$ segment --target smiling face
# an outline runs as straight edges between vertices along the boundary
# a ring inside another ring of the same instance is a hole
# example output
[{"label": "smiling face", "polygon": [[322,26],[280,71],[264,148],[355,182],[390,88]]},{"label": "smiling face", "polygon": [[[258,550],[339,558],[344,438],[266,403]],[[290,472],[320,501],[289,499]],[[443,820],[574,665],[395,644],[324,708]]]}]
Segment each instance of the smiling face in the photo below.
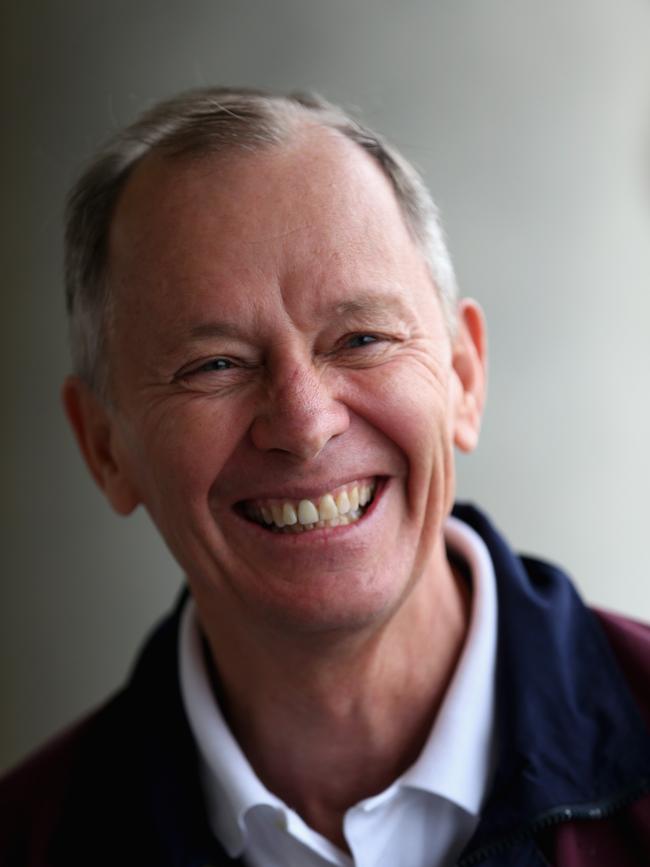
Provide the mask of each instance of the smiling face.
[{"label": "smiling face", "polygon": [[460,307],[458,336],[452,344],[423,256],[408,232],[387,178],[363,151],[334,133],[306,127],[290,145],[249,154],[189,161],[149,155],[133,173],[117,206],[110,239],[109,272],[114,312],[109,341],[113,406],[105,409],[78,380],[70,379],[65,392],[66,406],[91,469],[116,509],[124,514],[143,502],[187,575],[197,600],[222,619],[300,629],[354,628],[384,622],[409,599],[433,587],[444,559],[440,530],[453,498],[453,444],[471,449],[478,431],[483,382],[481,316],[469,302]]}]

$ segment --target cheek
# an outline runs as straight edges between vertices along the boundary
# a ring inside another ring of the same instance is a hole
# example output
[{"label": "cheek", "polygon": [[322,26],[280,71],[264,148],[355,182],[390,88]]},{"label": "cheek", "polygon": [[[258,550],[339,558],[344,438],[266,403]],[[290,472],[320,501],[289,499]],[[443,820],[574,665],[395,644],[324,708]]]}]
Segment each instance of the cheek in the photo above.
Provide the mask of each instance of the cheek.
[{"label": "cheek", "polygon": [[450,403],[446,381],[420,366],[394,364],[364,372],[366,376],[359,380],[355,398],[355,410],[376,429],[380,431],[398,447],[408,458],[409,464],[422,462],[430,464],[432,453],[440,447],[441,440],[446,441],[450,435],[449,407]]},{"label": "cheek", "polygon": [[223,406],[213,399],[202,398],[198,400],[191,399],[176,407],[165,406],[164,410],[146,417],[136,435],[138,464],[146,474],[145,491],[149,492],[149,506],[158,511],[158,506],[182,503],[191,510],[193,505],[204,506],[209,491],[246,430],[241,412]]},{"label": "cheek", "polygon": [[454,484],[453,455],[452,383],[442,376],[436,376],[421,365],[389,371],[373,371],[373,376],[366,379],[364,390],[359,392],[356,410],[374,429],[380,431],[400,453],[404,470],[404,490],[406,513],[418,533],[430,524],[435,528],[452,507]]}]

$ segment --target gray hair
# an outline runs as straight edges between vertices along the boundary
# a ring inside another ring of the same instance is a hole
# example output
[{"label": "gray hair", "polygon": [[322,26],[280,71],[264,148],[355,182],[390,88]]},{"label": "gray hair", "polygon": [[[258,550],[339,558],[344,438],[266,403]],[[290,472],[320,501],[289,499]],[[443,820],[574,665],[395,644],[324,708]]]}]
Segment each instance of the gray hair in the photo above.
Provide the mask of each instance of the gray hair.
[{"label": "gray hair", "polygon": [[116,135],[87,167],[71,191],[66,207],[65,258],[66,299],[70,325],[70,341],[74,371],[101,395],[108,397],[108,375],[107,342],[111,300],[107,277],[107,240],[113,212],[119,195],[136,164],[152,150],[171,156],[193,156],[237,150],[250,151],[284,143],[301,123],[309,122],[337,131],[364,149],[378,164],[391,183],[409,229],[422,250],[441,301],[448,326],[452,330],[457,292],[454,272],[435,205],[418,172],[397,150],[342,110],[314,94],[298,93],[278,95],[259,90],[212,87],[188,91],[154,106],[131,125]]}]

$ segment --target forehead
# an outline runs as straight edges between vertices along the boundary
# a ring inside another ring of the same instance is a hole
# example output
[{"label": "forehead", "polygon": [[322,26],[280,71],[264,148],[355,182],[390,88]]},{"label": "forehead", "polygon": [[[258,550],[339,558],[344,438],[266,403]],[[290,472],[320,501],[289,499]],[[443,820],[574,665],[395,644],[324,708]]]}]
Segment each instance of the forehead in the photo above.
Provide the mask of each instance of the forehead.
[{"label": "forehead", "polygon": [[[261,280],[280,287],[298,285],[305,291],[297,297],[316,303],[325,285],[329,300],[338,283],[343,293],[356,283],[366,292],[370,285],[394,280],[397,273],[418,270],[423,280],[428,278],[427,266],[407,227],[390,182],[372,158],[358,146],[332,130],[306,128],[287,144],[247,153],[208,155],[192,159],[151,154],[134,170],[118,202],[109,237],[109,274],[114,291],[127,293],[129,302],[153,289],[156,300],[182,296],[187,307],[198,288],[259,287]],[[221,292],[221,301],[228,306],[232,295]]]}]

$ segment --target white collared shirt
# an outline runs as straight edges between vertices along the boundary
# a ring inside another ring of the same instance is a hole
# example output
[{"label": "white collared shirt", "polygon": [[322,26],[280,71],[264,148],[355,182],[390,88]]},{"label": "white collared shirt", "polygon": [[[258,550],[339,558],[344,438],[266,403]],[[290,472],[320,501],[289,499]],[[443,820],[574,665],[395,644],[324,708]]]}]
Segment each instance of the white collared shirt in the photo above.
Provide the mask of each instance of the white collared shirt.
[{"label": "white collared shirt", "polygon": [[381,793],[350,808],[344,816],[344,833],[352,855],[347,854],[311,828],[258,779],[227,725],[215,699],[204,660],[196,611],[191,598],[183,611],[179,642],[180,683],[184,707],[199,751],[202,781],[211,828],[231,858],[242,856],[250,867],[418,867],[451,867],[476,828],[491,776],[495,749],[495,688],[497,613],[495,580],[492,563],[483,541],[469,526],[451,517],[445,525],[445,543],[466,562],[471,572],[472,604],[470,623],[463,651],[424,748],[415,763]]}]

